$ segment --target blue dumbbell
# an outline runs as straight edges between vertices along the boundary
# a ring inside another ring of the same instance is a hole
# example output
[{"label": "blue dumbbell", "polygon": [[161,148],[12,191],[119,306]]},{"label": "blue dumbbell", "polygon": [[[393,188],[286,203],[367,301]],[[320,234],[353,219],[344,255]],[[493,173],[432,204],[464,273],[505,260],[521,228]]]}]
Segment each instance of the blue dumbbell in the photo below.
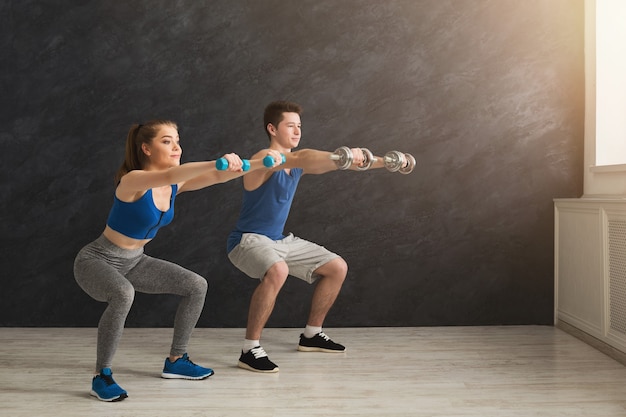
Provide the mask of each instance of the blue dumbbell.
[{"label": "blue dumbbell", "polygon": [[[216,169],[221,171],[227,169],[229,164],[227,159],[225,158],[220,158],[216,160]],[[250,168],[250,164],[249,160],[243,158],[242,163],[242,170],[247,172]]]},{"label": "blue dumbbell", "polygon": [[[267,156],[263,158],[263,163],[265,167],[269,168],[273,167],[274,163],[274,159],[272,156],[268,155]],[[285,163],[286,162],[286,158],[284,154],[281,154],[281,160],[282,158],[281,164]]]}]

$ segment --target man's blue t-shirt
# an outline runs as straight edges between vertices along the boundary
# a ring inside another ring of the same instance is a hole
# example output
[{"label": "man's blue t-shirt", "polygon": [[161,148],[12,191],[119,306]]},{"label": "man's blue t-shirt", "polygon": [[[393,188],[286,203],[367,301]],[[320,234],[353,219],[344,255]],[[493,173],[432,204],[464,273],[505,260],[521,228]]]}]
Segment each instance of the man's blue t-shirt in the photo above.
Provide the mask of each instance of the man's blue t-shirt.
[{"label": "man's blue t-shirt", "polygon": [[231,251],[240,243],[243,233],[253,233],[265,235],[273,240],[279,240],[285,237],[283,232],[297,186],[302,174],[302,168],[292,168],[289,175],[283,169],[276,172],[260,187],[252,191],[248,191],[244,189],[242,206],[239,219],[234,229],[230,234],[227,241],[227,252]]}]

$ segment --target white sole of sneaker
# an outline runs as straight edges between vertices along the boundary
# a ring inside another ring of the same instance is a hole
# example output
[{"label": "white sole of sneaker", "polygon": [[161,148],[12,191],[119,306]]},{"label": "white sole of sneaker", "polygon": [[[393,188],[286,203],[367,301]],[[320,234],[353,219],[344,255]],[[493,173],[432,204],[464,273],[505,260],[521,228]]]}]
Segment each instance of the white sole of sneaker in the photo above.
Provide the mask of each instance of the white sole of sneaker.
[{"label": "white sole of sneaker", "polygon": [[96,397],[98,400],[106,402],[116,402],[121,401],[128,397],[128,395],[127,394],[123,394],[119,396],[108,399],[100,397],[94,390],[90,390],[90,395]]},{"label": "white sole of sneaker", "polygon": [[202,380],[214,375],[214,372],[212,372],[206,375],[195,377],[186,376],[177,374],[165,373],[161,373],[161,377],[165,379],[175,379],[196,380]]},{"label": "white sole of sneaker", "polygon": [[275,373],[279,371],[279,367],[276,367],[272,370],[262,370],[256,369],[248,365],[243,362],[239,361],[238,363],[238,367],[247,370],[260,373]]},{"label": "white sole of sneaker", "polygon": [[298,351],[307,352],[314,352],[335,353],[344,353],[346,352],[345,348],[344,350],[335,350],[327,349],[316,347],[310,347],[298,345]]}]

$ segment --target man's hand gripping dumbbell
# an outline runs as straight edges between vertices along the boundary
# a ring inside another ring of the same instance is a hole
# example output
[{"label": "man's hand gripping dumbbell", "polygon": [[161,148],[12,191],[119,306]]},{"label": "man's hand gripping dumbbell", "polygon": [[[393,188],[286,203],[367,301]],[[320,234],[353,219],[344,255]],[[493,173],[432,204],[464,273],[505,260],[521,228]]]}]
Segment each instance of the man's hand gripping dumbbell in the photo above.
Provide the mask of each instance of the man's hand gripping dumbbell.
[{"label": "man's hand gripping dumbbell", "polygon": [[348,148],[346,145],[335,150],[336,151],[329,156],[335,163],[340,170],[346,170],[352,168],[359,170],[366,170],[372,167],[378,158],[373,155],[372,152],[365,148]]}]

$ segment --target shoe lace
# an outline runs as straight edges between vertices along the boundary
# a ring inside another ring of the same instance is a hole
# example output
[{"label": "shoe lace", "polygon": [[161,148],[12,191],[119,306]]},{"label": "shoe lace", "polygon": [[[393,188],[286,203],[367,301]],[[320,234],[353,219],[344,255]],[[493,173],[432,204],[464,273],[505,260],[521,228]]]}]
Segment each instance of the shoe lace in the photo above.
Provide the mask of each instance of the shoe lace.
[{"label": "shoe lace", "polygon": [[116,383],[111,375],[105,375],[101,374],[100,376],[102,380],[104,380],[107,386],[110,386],[116,384]]},{"label": "shoe lace", "polygon": [[323,332],[318,333],[319,336],[323,338],[327,341],[330,341],[330,338]]},{"label": "shoe lace", "polygon": [[261,346],[259,346],[252,349],[251,350],[252,354],[254,355],[255,359],[257,359],[268,356],[267,354]]},{"label": "shoe lace", "polygon": [[195,367],[199,366],[193,362],[188,356],[183,357],[179,358],[179,360],[182,360],[188,364],[194,367]]}]

